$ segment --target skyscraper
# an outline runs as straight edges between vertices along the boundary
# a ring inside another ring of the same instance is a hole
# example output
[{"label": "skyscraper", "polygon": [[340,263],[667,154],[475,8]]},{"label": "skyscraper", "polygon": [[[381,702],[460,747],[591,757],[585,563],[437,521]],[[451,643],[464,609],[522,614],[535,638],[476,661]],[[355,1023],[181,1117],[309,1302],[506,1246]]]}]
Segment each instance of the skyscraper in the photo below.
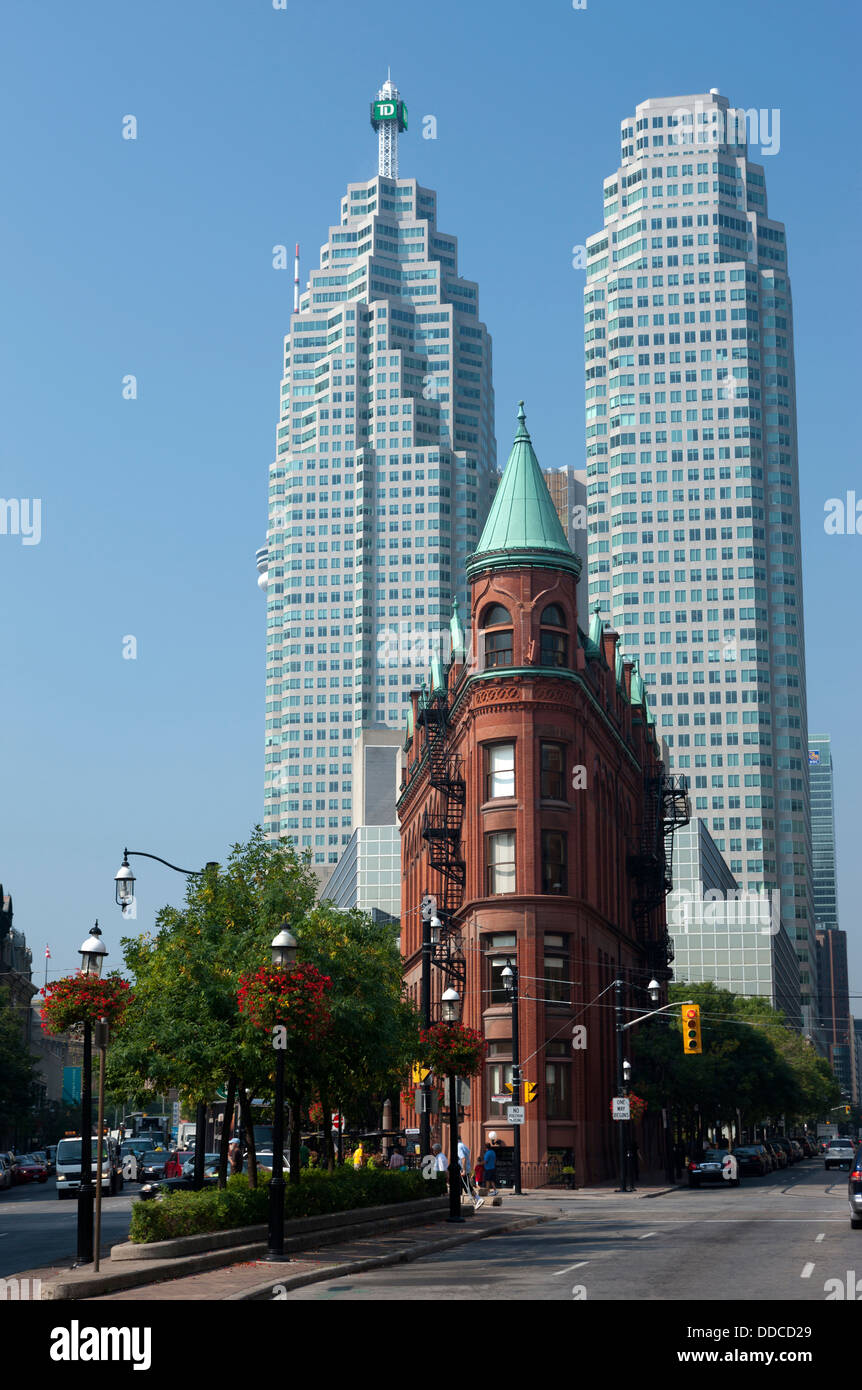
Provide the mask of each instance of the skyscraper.
[{"label": "skyscraper", "polygon": [[389,80],[371,105],[371,119],[379,140],[378,174],[349,186],[285,338],[276,456],[270,470],[267,552],[267,652],[265,830],[273,837],[286,834],[313,853],[313,864],[334,866],[363,810],[354,803],[354,744],[376,729],[378,746],[397,742],[405,723],[408,692],[427,673],[430,652],[448,623],[453,594],[465,596],[464,565],[486,516],[496,464],[490,335],[479,318],[478,285],[459,276],[456,238],[437,229],[436,194],[398,175],[398,136],[407,128],[407,108]]},{"label": "skyscraper", "polygon": [[[735,111],[715,88],[707,94],[646,100],[622,124],[621,166],[604,183],[604,229],[588,239],[585,329],[590,593],[621,633],[625,648],[639,651],[674,770],[689,776],[695,814],[703,818],[741,888],[781,892],[781,914],[799,958],[804,1027],[813,1027],[816,1004],[816,957],[810,883],[810,820],[805,758],[807,734],[792,310],[784,227],[768,216],[764,168],[749,160],[746,121],[759,113]],[[760,144],[774,146],[778,113],[761,112]]]},{"label": "skyscraper", "polygon": [[831,741],[829,735],[814,734],[808,738],[808,766],[810,789],[814,913],[816,927],[831,930],[838,929],[837,895],[837,873],[835,840],[833,771],[831,753]]}]

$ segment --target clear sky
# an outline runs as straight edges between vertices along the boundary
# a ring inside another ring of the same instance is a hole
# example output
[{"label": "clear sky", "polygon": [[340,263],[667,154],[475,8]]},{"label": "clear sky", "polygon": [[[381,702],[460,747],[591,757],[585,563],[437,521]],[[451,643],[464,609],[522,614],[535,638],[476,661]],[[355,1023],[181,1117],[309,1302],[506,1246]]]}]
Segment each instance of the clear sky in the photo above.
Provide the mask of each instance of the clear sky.
[{"label": "clear sky", "polygon": [[[862,936],[856,920],[862,865],[854,840],[862,817],[862,757],[855,694],[862,686],[862,654],[848,620],[860,599],[862,535],[826,536],[823,502],[862,485],[858,450],[859,334],[858,8],[837,0],[727,0],[710,8],[682,0],[591,0],[579,11],[567,0],[440,0],[374,8],[349,2],[151,0],[139,6],[6,0],[0,110],[4,139],[0,228],[3,274],[0,380],[0,496],[42,499],[41,543],[0,534],[0,660],[3,674],[1,879],[42,976],[46,941],[54,974],[74,968],[79,944],[97,916],[116,966],[123,924],[112,894],[124,843],[191,868],[220,857],[262,817],[265,625],[253,554],[265,539],[268,466],[273,456],[283,335],[292,303],[292,272],[272,269],[272,246],[301,241],[304,272],[316,261],[347,184],[377,169],[368,105],[390,66],[411,113],[400,170],[439,192],[439,226],[460,238],[460,273],[480,283],[480,312],[493,336],[499,449],[504,462],[521,396],[542,465],[583,464],[582,272],[572,269],[572,248],[601,227],[602,179],[618,166],[620,123],[643,98],[720,90],[734,105],[780,110],[780,151],[764,160],[770,214],[786,223],[795,311],[810,730],[832,733],[836,765],[840,922],[851,937],[851,984],[862,996]],[[138,860],[139,930],[148,927],[159,904],[182,896],[180,877]],[[137,377],[137,400],[122,399],[125,375]],[[422,139],[423,116],[436,117],[437,139]],[[121,138],[126,115],[137,118],[137,140]],[[123,659],[124,637],[137,639],[137,659]]]}]

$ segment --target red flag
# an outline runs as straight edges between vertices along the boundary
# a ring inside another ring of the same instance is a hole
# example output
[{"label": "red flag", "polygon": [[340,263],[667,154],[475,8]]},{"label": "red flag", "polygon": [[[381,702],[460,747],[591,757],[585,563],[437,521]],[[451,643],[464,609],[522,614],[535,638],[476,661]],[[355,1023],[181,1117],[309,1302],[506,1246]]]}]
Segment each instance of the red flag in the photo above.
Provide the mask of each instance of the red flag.
[{"label": "red flag", "polygon": [[49,948],[46,944],[45,959],[50,959],[51,957],[51,953]]}]

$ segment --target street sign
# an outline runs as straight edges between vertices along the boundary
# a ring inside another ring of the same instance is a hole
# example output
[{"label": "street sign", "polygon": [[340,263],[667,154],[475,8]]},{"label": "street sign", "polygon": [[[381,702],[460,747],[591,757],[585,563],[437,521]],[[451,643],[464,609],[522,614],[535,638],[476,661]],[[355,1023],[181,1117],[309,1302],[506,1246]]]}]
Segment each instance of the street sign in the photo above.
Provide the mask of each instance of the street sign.
[{"label": "street sign", "polygon": [[525,1122],[525,1107],[509,1105],[507,1108],[507,1121],[512,1124],[520,1125]]},{"label": "street sign", "polygon": [[614,1097],[612,1100],[612,1116],[615,1121],[630,1120],[630,1102],[628,1097]]},{"label": "street sign", "polygon": [[493,1103],[502,1104],[511,1104],[511,1093],[495,1094],[491,1098]]}]

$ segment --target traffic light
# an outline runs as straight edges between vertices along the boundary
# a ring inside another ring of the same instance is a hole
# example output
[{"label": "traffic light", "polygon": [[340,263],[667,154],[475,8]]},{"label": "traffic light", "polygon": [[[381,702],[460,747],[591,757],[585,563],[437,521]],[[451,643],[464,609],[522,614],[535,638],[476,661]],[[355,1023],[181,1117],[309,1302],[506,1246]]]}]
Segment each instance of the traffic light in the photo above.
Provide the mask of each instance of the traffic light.
[{"label": "traffic light", "polygon": [[702,1054],[700,1019],[700,1008],[695,1004],[687,1004],[682,1006],[683,1045],[685,1054]]},{"label": "traffic light", "polygon": [[851,1109],[850,1105],[846,1105],[845,1108],[845,1114],[849,1114],[851,1113]]},{"label": "traffic light", "polygon": [[537,1082],[525,1081],[523,1084],[524,1094],[523,1099],[524,1103],[535,1101],[537,1093]]},{"label": "traffic light", "polygon": [[411,1081],[414,1086],[418,1086],[423,1083],[430,1073],[428,1068],[424,1068],[417,1063],[413,1065],[411,1076]]}]

